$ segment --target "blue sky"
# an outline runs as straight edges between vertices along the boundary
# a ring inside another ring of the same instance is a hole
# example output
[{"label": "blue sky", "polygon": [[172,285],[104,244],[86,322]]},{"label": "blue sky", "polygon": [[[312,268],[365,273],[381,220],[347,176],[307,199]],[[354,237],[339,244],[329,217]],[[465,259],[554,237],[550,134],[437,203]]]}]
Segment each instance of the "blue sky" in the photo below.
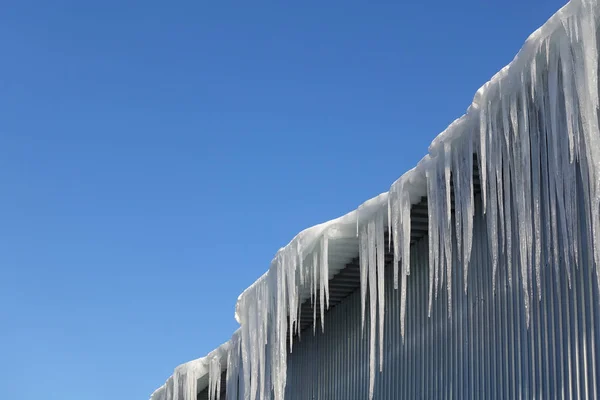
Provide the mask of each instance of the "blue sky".
[{"label": "blue sky", "polygon": [[434,136],[465,111],[477,89],[514,56],[528,35],[564,3],[556,0],[461,1],[451,2],[434,0],[426,2],[268,2],[231,3],[194,1],[173,3],[159,2],[4,1],[0,15],[0,307],[0,386],[3,398],[25,400],[144,399],[169,376],[176,365],[201,356],[228,339],[237,326],[233,316],[236,296],[266,270],[275,252],[302,229],[346,213],[381,192],[422,157]]}]

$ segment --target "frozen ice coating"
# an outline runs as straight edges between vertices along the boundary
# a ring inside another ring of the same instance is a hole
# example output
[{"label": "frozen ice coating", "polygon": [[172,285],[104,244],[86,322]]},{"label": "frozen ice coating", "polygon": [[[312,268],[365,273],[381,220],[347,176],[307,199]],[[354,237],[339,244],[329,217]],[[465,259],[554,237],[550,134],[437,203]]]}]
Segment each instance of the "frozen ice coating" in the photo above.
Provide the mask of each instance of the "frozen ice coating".
[{"label": "frozen ice coating", "polygon": [[[220,381],[223,368],[228,362],[228,355],[233,339],[217,348],[204,357],[183,364],[175,368],[173,375],[168,378],[164,385],[154,391],[150,397],[150,400],[196,400],[198,391],[208,386],[209,388],[209,397],[211,400],[220,398]],[[238,335],[237,331],[234,335],[234,338]],[[231,371],[236,371],[233,367]]]},{"label": "frozen ice coating", "polygon": [[[226,369],[227,399],[283,399],[287,380],[287,358],[299,333],[301,304],[307,300],[313,304],[313,334],[317,325],[324,331],[330,299],[329,280],[358,254],[360,273],[361,326],[364,338],[369,337],[369,397],[374,396],[377,356],[381,373],[384,363],[384,325],[386,313],[400,312],[401,334],[404,340],[408,291],[411,283],[410,266],[420,257],[428,257],[428,314],[439,296],[452,317],[452,278],[457,269],[463,272],[462,290],[468,291],[472,251],[474,216],[476,204],[485,215],[490,265],[476,266],[490,269],[494,294],[499,273],[507,273],[509,286],[522,293],[525,327],[531,326],[530,307],[545,295],[541,290],[541,281],[548,268],[555,268],[557,278],[570,283],[572,272],[582,263],[600,265],[600,129],[598,121],[598,46],[597,42],[598,0],[572,0],[531,36],[512,62],[479,89],[465,115],[455,121],[431,143],[428,155],[391,185],[389,191],[370,200],[344,216],[302,231],[275,255],[267,272],[239,296],[234,314],[241,327],[228,342],[205,357],[179,366],[165,384],[151,395],[151,400],[192,400],[198,391],[208,387],[209,399],[219,399],[222,371]],[[411,206],[427,199],[428,237],[417,244],[419,250],[412,251],[411,226]],[[385,250],[393,253],[393,287],[400,292],[400,310],[385,304]],[[345,258],[335,252],[336,246],[352,248],[352,255]],[[600,275],[596,269],[597,284],[600,289]],[[595,251],[581,251],[585,245]]]}]

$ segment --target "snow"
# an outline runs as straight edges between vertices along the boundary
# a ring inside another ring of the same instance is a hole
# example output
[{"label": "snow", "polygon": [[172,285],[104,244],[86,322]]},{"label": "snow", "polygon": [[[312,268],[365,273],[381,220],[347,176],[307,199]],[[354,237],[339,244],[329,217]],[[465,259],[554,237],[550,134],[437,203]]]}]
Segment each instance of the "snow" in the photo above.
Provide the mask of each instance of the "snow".
[{"label": "snow", "polygon": [[[436,298],[445,294],[449,319],[452,315],[451,278],[456,267],[462,267],[464,275],[463,289],[467,291],[473,241],[474,191],[474,153],[477,158],[483,210],[486,216],[493,287],[495,293],[498,268],[507,268],[511,288],[516,275],[520,274],[526,326],[530,325],[530,307],[543,296],[540,281],[546,267],[552,264],[570,283],[571,269],[578,266],[582,245],[600,248],[600,131],[598,120],[598,50],[596,40],[598,11],[598,0],[572,0],[531,36],[512,62],[479,89],[465,115],[455,121],[431,143],[428,155],[390,186],[390,190],[368,201],[346,215],[303,231],[276,254],[267,273],[241,294],[236,305],[235,317],[241,326],[230,341],[205,357],[178,367],[171,378],[151,396],[152,400],[191,400],[201,385],[208,385],[211,399],[219,399],[221,371],[227,366],[227,398],[283,400],[287,377],[287,356],[299,331],[300,305],[308,299],[314,305],[313,333],[316,329],[318,302],[321,330],[325,330],[325,312],[329,307],[329,280],[359,253],[361,310],[361,324],[364,336],[367,296],[369,304],[369,397],[373,398],[377,352],[379,356],[379,371],[383,371],[385,306],[384,287],[385,232],[394,256],[393,274],[394,288],[401,290],[400,303],[401,334],[404,341],[411,252],[411,206],[426,196],[428,204],[429,314]],[[584,187],[584,208],[575,199],[578,180]],[[595,265],[600,265],[600,250],[592,253]],[[582,244],[577,232],[584,229],[586,242]]]}]

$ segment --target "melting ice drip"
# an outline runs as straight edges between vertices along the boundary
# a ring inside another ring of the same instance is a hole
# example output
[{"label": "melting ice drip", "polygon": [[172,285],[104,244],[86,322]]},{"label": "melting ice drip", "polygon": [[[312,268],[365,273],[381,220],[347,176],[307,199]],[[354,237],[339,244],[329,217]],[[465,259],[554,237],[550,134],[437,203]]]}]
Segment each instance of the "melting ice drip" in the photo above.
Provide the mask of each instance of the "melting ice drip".
[{"label": "melting ice drip", "polygon": [[[499,267],[506,267],[511,287],[513,271],[520,274],[527,327],[530,323],[531,303],[542,296],[541,281],[544,266],[553,265],[570,283],[572,270],[581,264],[600,265],[600,131],[598,121],[598,47],[597,40],[598,0],[573,0],[530,37],[515,59],[478,91],[468,113],[450,125],[430,146],[429,155],[392,185],[388,193],[375,199],[376,207],[362,207],[346,216],[303,232],[277,254],[268,272],[239,297],[236,315],[241,326],[221,355],[207,357],[210,399],[219,399],[222,360],[227,360],[227,399],[283,399],[286,385],[287,353],[292,350],[294,334],[300,334],[300,310],[303,300],[313,303],[313,333],[317,326],[317,306],[319,302],[320,326],[324,330],[325,308],[329,306],[329,238],[339,238],[348,233],[347,224],[355,224],[354,235],[359,235],[361,322],[364,333],[367,294],[369,299],[370,356],[369,397],[373,398],[376,357],[378,352],[380,372],[383,368],[385,231],[389,232],[388,246],[393,249],[394,288],[401,290],[400,303],[401,334],[404,339],[411,252],[411,206],[426,194],[428,205],[429,314],[441,288],[446,288],[448,316],[452,316],[452,259],[460,260],[464,273],[463,289],[467,291],[468,271],[471,260],[475,199],[473,175],[475,167],[479,172],[482,206],[486,217],[494,291]],[[190,365],[175,374],[152,396],[152,400],[190,400],[195,397],[196,380],[202,368]],[[583,247],[596,250],[588,252],[590,260],[582,260]],[[596,269],[597,282],[600,288],[600,275]]]}]

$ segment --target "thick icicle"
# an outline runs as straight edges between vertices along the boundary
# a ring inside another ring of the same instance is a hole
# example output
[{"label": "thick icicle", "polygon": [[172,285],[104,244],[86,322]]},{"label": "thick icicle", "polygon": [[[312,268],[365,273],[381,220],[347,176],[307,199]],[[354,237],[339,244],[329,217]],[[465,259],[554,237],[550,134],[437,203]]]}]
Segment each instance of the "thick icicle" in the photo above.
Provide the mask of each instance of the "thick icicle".
[{"label": "thick icicle", "polygon": [[368,277],[368,236],[367,227],[363,226],[360,230],[359,239],[359,254],[360,276],[361,298],[361,328],[364,335],[365,315],[366,297]]},{"label": "thick icicle", "polygon": [[[411,207],[410,198],[408,192],[404,191],[401,205],[402,219],[402,260],[409,265],[410,263],[410,253],[411,231]],[[410,269],[407,265],[407,275],[411,274],[410,273]]]},{"label": "thick icicle", "polygon": [[407,287],[407,274],[408,268],[407,264],[410,262],[408,258],[402,260],[401,289],[400,312],[401,334],[404,344],[405,334],[406,315]]},{"label": "thick icicle", "polygon": [[250,399],[254,400],[258,392],[258,384],[259,380],[258,376],[259,372],[258,360],[259,354],[258,328],[257,324],[258,320],[257,311],[257,307],[252,307],[249,311],[249,322],[248,322],[250,334],[250,340],[252,344],[250,354],[250,369],[251,373],[250,386]]},{"label": "thick icicle", "polygon": [[369,298],[370,312],[369,316],[370,322],[370,334],[369,338],[370,342],[369,349],[369,399],[373,399],[375,372],[375,347],[376,333],[377,299],[376,266],[376,252],[375,229],[375,222],[370,220],[367,227],[368,235],[368,262]]},{"label": "thick icicle", "polygon": [[428,317],[431,317],[433,299],[435,272],[436,267],[435,264],[435,253],[436,251],[435,246],[434,233],[436,225],[434,221],[435,213],[435,208],[433,205],[433,198],[435,191],[435,187],[434,176],[431,176],[435,173],[432,169],[427,171],[426,178],[427,176],[427,185],[428,207],[428,254],[429,276],[428,307]]},{"label": "thick icicle", "polygon": [[505,218],[505,223],[506,257],[505,256],[508,279],[508,284],[512,289],[512,264],[513,260],[512,241],[512,203],[510,181],[510,169],[509,164],[507,161],[503,163],[504,172],[503,170],[503,184],[504,188],[503,192],[505,197],[504,202],[505,210],[504,214]]},{"label": "thick icicle", "polygon": [[383,346],[384,334],[385,302],[385,249],[384,226],[384,218],[381,213],[376,217],[375,236],[376,234],[377,268],[377,280],[378,302],[379,310],[378,314],[379,322],[379,365],[380,373],[383,369]]},{"label": "thick icicle", "polygon": [[455,234],[457,245],[456,244],[457,254],[457,260],[462,260],[461,256],[462,250],[462,226],[463,222],[462,213],[465,206],[465,195],[463,187],[463,175],[467,173],[464,167],[461,163],[463,155],[463,152],[453,148],[452,155],[453,170],[452,175],[454,188],[455,210]]},{"label": "thick icicle", "polygon": [[482,189],[483,208],[483,212],[485,215],[487,204],[487,199],[486,192],[485,188],[487,187],[487,149],[486,145],[487,133],[487,126],[488,122],[487,117],[486,103],[481,105],[479,125],[479,134],[480,142],[478,155],[478,159],[480,167],[479,169]]},{"label": "thick icicle", "polygon": [[318,255],[316,251],[313,254],[312,262],[313,276],[313,294],[314,298],[313,307],[313,335],[316,331],[316,321],[317,299],[317,289],[318,277],[317,273],[318,267]]},{"label": "thick icicle", "polygon": [[[520,221],[519,226],[524,228],[524,235],[521,239],[521,249],[525,254],[525,262],[527,267],[528,281],[532,286],[533,280],[533,265],[532,258],[533,250],[532,241],[533,227],[532,210],[531,183],[530,136],[528,132],[530,128],[530,123],[535,117],[533,112],[530,118],[529,104],[526,85],[521,86],[521,108],[518,134],[520,141],[520,163],[522,167],[521,171],[522,203],[522,213],[523,217]],[[529,287],[530,305],[533,299],[533,287]],[[529,321],[530,310],[527,308],[527,317]],[[518,158],[515,162],[519,162]]]},{"label": "thick icicle", "polygon": [[291,251],[284,254],[285,268],[288,297],[288,309],[287,311],[289,323],[288,331],[289,335],[290,352],[293,347],[293,341],[294,327],[297,320],[297,311],[298,291],[298,285],[296,280],[297,274],[297,264],[296,251]]},{"label": "thick icicle", "polygon": [[444,253],[446,261],[446,280],[447,296],[448,316],[451,320],[452,312],[452,266],[453,262],[452,255],[452,224],[451,181],[451,163],[452,159],[450,143],[444,143],[444,178],[445,200],[445,212],[446,216],[445,227],[443,228],[444,244]]},{"label": "thick icicle", "polygon": [[321,314],[321,324],[322,330],[324,333],[324,324],[325,304],[329,309],[329,280],[328,273],[329,275],[328,260],[328,241],[327,234],[324,234],[321,242],[321,246],[320,281],[320,296],[321,308],[320,306]]},{"label": "thick icicle", "polygon": [[393,234],[392,229],[392,206],[393,190],[394,189],[390,188],[387,204],[387,216],[388,224],[387,222],[388,232],[388,248],[392,248],[392,238]]},{"label": "thick icicle", "polygon": [[400,256],[400,236],[403,232],[400,228],[401,217],[400,210],[400,204],[401,200],[400,197],[403,190],[402,182],[396,182],[390,189],[390,193],[389,197],[393,203],[390,211],[392,214],[391,221],[392,225],[389,226],[389,234],[391,238],[393,235],[393,254],[394,256],[393,263],[394,289],[398,289],[398,268]]},{"label": "thick icicle", "polygon": [[473,232],[474,203],[473,162],[473,145],[472,130],[470,130],[466,136],[463,148],[463,163],[466,167],[462,172],[462,176],[465,180],[462,186],[462,190],[468,190],[464,197],[464,207],[462,214],[464,219],[463,224],[463,247],[464,245],[463,256],[464,288],[466,294],[468,283],[468,269],[472,250]]},{"label": "thick icicle", "polygon": [[[219,355],[215,355],[210,361],[209,374],[209,400],[220,400],[221,388],[221,366],[220,359]],[[194,393],[193,398],[196,398],[196,393]]]},{"label": "thick icicle", "polygon": [[[251,299],[250,293],[243,297],[240,302],[241,316],[240,320],[241,330],[241,348],[243,371],[243,384],[244,388],[250,388],[250,353],[251,343],[249,322],[248,320],[249,302],[253,299]],[[246,399],[249,395],[249,391],[243,394]]]}]

